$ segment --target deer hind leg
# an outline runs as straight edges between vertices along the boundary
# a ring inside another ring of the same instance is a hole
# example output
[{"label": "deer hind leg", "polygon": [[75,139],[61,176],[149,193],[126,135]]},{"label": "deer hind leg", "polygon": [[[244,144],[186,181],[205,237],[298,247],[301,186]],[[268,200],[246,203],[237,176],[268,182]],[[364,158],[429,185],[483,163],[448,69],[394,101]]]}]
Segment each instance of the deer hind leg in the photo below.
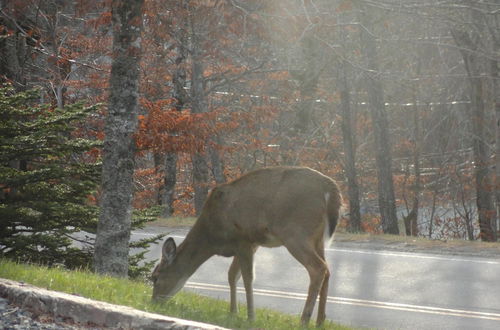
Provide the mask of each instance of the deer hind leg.
[{"label": "deer hind leg", "polygon": [[255,246],[247,245],[245,244],[244,246],[240,246],[239,252],[237,256],[240,267],[245,289],[246,293],[247,309],[248,320],[253,321],[255,318],[254,306],[253,295],[253,282],[254,278],[253,259],[256,248]]},{"label": "deer hind leg", "polygon": [[326,311],[325,313],[327,299],[328,295],[328,290],[330,274],[327,263],[326,262],[324,250],[324,243],[321,239],[318,243],[316,247],[316,251],[319,257],[324,261],[327,266],[322,285],[319,294],[319,301],[318,310],[317,321],[316,325],[319,327],[325,321],[326,317]]},{"label": "deer hind leg", "polygon": [[321,293],[320,298],[320,303],[318,313],[318,324],[321,324],[325,317],[325,309],[328,286],[329,271],[326,263],[322,255],[318,253],[317,249],[312,245],[306,241],[297,240],[293,240],[284,245],[294,257],[305,267],[309,274],[310,279],[310,283],[308,291],[308,295],[302,314],[301,319],[302,325],[307,325],[311,317],[319,293]]},{"label": "deer hind leg", "polygon": [[232,262],[228,272],[228,279],[230,290],[230,312],[235,315],[238,311],[237,300],[237,289],[236,285],[241,276],[241,270],[239,262],[238,257],[235,256]]}]

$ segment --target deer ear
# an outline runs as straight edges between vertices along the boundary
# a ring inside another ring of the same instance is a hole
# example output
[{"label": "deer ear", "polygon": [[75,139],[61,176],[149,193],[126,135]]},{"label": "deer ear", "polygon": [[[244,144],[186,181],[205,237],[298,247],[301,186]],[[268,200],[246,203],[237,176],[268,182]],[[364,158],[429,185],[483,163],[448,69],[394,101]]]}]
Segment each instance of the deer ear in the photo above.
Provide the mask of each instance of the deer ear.
[{"label": "deer ear", "polygon": [[173,238],[169,237],[165,242],[162,249],[162,259],[163,259],[168,263],[166,264],[171,264],[174,259],[176,255],[176,244]]}]

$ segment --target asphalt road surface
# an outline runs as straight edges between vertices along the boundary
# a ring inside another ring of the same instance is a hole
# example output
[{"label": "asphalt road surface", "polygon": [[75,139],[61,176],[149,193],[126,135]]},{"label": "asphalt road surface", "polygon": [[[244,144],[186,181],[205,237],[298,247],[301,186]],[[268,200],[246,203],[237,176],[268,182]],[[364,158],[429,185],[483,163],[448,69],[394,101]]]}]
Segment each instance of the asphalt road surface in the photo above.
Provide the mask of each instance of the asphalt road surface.
[{"label": "asphalt road surface", "polygon": [[[326,313],[328,319],[341,324],[359,328],[386,329],[500,329],[500,258],[483,258],[421,253],[409,253],[379,250],[359,249],[354,250],[338,247],[334,245],[325,252],[331,269],[330,287]],[[305,302],[309,280],[306,270],[283,248],[260,248],[256,254],[254,293],[256,307],[266,307],[292,314],[300,314]],[[185,288],[208,296],[228,300],[227,272],[231,258],[213,257],[198,269],[188,282]],[[182,242],[186,230],[169,230],[178,243]],[[160,257],[160,246],[156,246],[148,253],[148,258],[156,259]],[[153,233],[147,232],[133,232],[133,238],[138,239]],[[244,289],[240,280],[239,300],[244,302]]]}]

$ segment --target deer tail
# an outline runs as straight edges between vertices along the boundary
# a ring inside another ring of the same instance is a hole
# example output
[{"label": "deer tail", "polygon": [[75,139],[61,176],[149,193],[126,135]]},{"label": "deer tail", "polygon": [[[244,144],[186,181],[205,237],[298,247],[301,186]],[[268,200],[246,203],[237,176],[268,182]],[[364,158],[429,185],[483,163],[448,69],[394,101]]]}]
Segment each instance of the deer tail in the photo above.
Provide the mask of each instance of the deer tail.
[{"label": "deer tail", "polygon": [[337,225],[340,213],[342,206],[342,197],[337,185],[332,181],[329,185],[329,189],[325,191],[325,196],[327,216],[327,238],[331,239]]}]

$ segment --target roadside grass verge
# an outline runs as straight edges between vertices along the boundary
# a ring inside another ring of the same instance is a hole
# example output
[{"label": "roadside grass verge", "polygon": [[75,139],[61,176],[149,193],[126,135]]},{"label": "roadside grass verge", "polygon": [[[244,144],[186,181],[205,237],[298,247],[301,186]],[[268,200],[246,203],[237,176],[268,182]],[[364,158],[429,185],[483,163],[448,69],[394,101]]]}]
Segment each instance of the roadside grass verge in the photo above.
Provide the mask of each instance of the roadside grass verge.
[{"label": "roadside grass verge", "polygon": [[451,249],[456,248],[464,248],[481,251],[489,250],[493,253],[497,252],[500,253],[500,242],[484,242],[479,240],[471,241],[460,239],[445,239],[441,240],[418,236],[418,237],[413,236],[382,234],[358,233],[348,233],[344,231],[339,231],[334,233],[334,241],[343,242],[375,242],[389,244],[403,244],[423,248],[432,248],[436,249],[445,248]]},{"label": "roadside grass verge", "polygon": [[[114,304],[129,306],[141,310],[191,320],[213,324],[232,329],[302,329],[299,317],[265,309],[256,309],[256,322],[250,323],[246,320],[246,309],[242,307],[237,316],[230,316],[228,302],[206,297],[189,292],[182,291],[169,301],[164,303],[152,303],[150,299],[152,288],[147,284],[142,282],[97,275],[87,271],[71,271],[59,268],[49,268],[40,266],[21,264],[0,258],[0,277],[31,284],[46,289],[64,292]],[[339,326],[327,321],[321,329],[352,329],[347,327]],[[312,319],[311,325],[315,324]]]},{"label": "roadside grass verge", "polygon": [[169,217],[165,218],[161,217],[159,217],[155,220],[147,223],[146,225],[149,226],[170,227],[174,228],[177,227],[189,227],[193,226],[197,219],[198,218],[192,217]]}]

